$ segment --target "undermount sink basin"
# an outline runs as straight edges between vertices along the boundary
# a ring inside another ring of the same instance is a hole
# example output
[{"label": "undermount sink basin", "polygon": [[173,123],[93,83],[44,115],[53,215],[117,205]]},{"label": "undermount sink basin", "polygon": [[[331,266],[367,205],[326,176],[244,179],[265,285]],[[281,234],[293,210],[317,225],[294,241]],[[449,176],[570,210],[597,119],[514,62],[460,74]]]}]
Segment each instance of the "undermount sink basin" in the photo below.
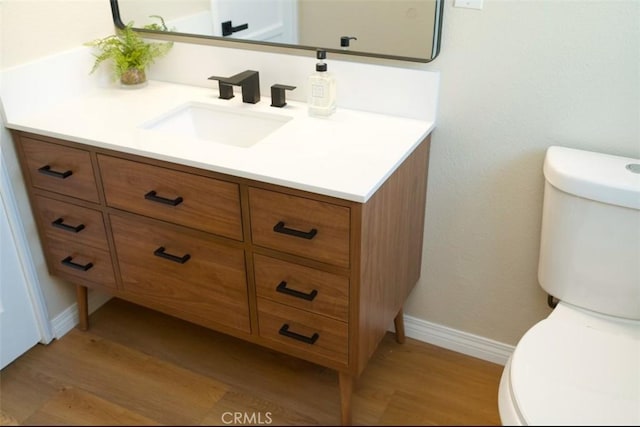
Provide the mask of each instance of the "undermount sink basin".
[{"label": "undermount sink basin", "polygon": [[251,111],[241,111],[200,103],[193,102],[181,106],[142,125],[144,129],[169,133],[177,136],[195,138],[212,142],[241,147],[249,147],[255,144],[290,120],[290,117],[273,114]]}]

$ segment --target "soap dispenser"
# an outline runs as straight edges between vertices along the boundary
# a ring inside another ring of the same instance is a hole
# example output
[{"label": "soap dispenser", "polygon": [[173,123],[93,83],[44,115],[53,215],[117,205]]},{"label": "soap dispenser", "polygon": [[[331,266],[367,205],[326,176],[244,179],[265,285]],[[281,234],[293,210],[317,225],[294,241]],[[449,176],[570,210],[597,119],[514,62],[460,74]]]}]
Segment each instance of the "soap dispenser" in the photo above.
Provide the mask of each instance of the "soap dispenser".
[{"label": "soap dispenser", "polygon": [[335,79],[327,70],[327,65],[324,61],[326,58],[326,50],[319,49],[316,53],[316,57],[319,61],[316,65],[315,72],[309,77],[308,100],[308,111],[310,116],[323,117],[331,115],[336,110],[336,84]]}]

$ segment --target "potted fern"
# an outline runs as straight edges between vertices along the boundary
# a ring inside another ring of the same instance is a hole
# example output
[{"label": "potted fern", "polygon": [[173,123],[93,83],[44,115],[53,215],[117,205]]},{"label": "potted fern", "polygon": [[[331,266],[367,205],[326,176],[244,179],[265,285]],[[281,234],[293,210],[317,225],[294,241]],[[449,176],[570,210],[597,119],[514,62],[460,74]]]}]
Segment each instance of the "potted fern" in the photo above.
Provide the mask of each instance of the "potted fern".
[{"label": "potted fern", "polygon": [[[174,42],[152,43],[146,42],[132,28],[134,22],[130,22],[123,28],[116,30],[116,34],[86,43],[86,45],[99,49],[100,53],[94,55],[96,59],[91,74],[105,61],[112,60],[114,67],[114,79],[119,79],[123,87],[140,87],[145,85],[147,80],[145,71],[156,59],[168,53]],[[160,17],[155,15],[151,17],[160,19],[161,24],[156,23],[147,25],[143,28],[157,30],[167,30],[164,20]]]}]

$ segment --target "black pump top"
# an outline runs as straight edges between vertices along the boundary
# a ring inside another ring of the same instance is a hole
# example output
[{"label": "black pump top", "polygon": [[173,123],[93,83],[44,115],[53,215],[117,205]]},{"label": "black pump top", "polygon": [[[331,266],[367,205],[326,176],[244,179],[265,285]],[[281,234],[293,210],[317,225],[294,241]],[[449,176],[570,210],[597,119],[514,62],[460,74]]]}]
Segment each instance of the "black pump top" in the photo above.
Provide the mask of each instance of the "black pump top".
[{"label": "black pump top", "polygon": [[327,70],[327,64],[322,61],[327,58],[326,57],[326,51],[321,49],[318,49],[316,53],[316,57],[320,60],[316,65],[316,71],[319,72],[326,72]]}]

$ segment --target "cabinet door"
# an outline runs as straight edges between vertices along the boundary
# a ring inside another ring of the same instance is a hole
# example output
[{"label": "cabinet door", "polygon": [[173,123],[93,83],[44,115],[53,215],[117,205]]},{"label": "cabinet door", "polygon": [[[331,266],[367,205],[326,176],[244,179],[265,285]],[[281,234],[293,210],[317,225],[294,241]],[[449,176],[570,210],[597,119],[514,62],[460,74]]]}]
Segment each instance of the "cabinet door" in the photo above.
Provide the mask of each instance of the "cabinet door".
[{"label": "cabinet door", "polygon": [[109,251],[102,213],[99,211],[56,200],[41,196],[34,196],[35,207],[34,212],[38,219],[47,238],[60,239],[65,240]]},{"label": "cabinet door", "polygon": [[111,222],[123,287],[126,296],[134,301],[190,321],[219,330],[250,333],[244,250],[227,246],[213,241],[207,234],[195,232],[184,234],[157,221],[150,222],[110,215]]},{"label": "cabinet door", "polygon": [[99,162],[107,205],[208,232],[242,241],[242,227],[239,188],[237,184],[147,164],[99,155]]},{"label": "cabinet door", "polygon": [[33,186],[46,190],[86,200],[95,203],[100,202],[89,152],[84,150],[64,146],[23,137],[20,140],[28,171]]},{"label": "cabinet door", "polygon": [[61,276],[72,279],[77,278],[89,281],[96,285],[103,286],[109,288],[116,288],[116,284],[111,255],[109,251],[88,246],[66,239],[48,238],[46,255],[51,268]]},{"label": "cabinet door", "polygon": [[257,295],[280,303],[346,322],[348,318],[349,284],[348,277],[334,274],[284,261],[261,255],[255,254],[254,259],[255,278]]},{"label": "cabinet door", "polygon": [[262,338],[278,344],[278,348],[287,350],[299,357],[318,362],[329,360],[345,366],[348,364],[348,327],[346,323],[273,302],[259,297],[258,302],[259,332]]},{"label": "cabinet door", "polygon": [[344,267],[349,267],[350,208],[277,192],[254,188],[249,188],[252,239],[254,244]]}]

